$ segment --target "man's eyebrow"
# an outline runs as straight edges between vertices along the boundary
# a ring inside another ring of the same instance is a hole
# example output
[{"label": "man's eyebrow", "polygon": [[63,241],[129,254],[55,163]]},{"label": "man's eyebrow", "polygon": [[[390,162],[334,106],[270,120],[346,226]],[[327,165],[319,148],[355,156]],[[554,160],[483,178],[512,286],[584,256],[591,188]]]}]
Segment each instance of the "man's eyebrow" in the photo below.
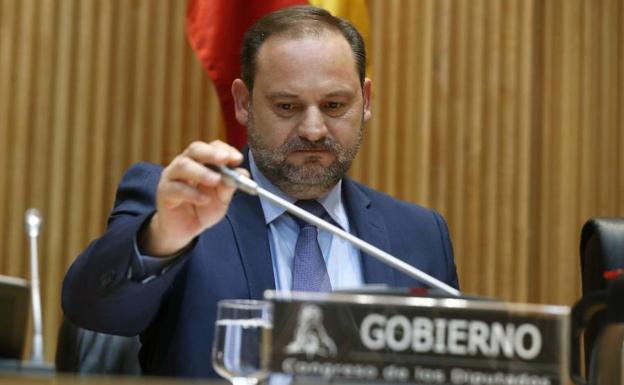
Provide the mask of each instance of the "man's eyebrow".
[{"label": "man's eyebrow", "polygon": [[339,91],[334,91],[329,93],[324,96],[326,97],[350,97],[354,95],[354,92],[347,90],[341,90]]},{"label": "man's eyebrow", "polygon": [[[266,94],[267,98],[271,100],[282,99],[297,99],[299,95],[285,91],[277,91],[275,92],[270,92]],[[324,98],[339,97],[344,97],[349,98],[353,96],[355,92],[348,90],[336,90],[338,91],[333,91],[323,95]]]},{"label": "man's eyebrow", "polygon": [[267,94],[267,98],[271,100],[288,98],[292,99],[297,98],[297,95],[295,94],[283,91],[278,91],[276,92],[272,92]]}]

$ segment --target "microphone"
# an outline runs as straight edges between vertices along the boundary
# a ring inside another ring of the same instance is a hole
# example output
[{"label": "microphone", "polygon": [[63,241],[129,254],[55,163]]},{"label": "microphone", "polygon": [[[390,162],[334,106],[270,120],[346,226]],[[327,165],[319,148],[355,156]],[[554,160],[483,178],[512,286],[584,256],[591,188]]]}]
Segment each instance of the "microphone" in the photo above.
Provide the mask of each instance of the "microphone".
[{"label": "microphone", "polygon": [[40,213],[38,209],[34,208],[31,208],[25,211],[25,224],[27,235],[30,237],[38,237],[40,227],[42,223],[42,218]]},{"label": "microphone", "polygon": [[346,240],[362,251],[388,265],[444,293],[454,296],[460,296],[460,292],[454,288],[390,254],[322,219],[313,215],[276,195],[258,186],[257,183],[232,169],[225,166],[205,165],[210,169],[221,174],[225,184],[229,186],[234,187],[248,194],[261,196],[269,200],[273,203],[285,209],[291,214],[296,216],[312,224]]},{"label": "microphone", "polygon": [[25,211],[25,229],[29,239],[30,255],[31,291],[33,322],[33,343],[31,357],[32,363],[44,363],[41,302],[40,295],[39,273],[38,266],[38,253],[37,240],[39,235],[39,231],[42,223],[42,217],[39,211],[35,208],[31,208]]}]

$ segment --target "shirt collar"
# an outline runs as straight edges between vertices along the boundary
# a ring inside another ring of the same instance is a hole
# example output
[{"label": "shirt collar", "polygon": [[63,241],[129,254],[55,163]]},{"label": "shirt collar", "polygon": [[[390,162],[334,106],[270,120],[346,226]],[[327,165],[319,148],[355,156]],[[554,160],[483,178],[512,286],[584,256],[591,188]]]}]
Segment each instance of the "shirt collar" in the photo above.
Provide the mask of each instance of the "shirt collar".
[{"label": "shirt collar", "polygon": [[[343,229],[348,231],[349,227],[345,209],[343,204],[341,190],[342,178],[329,192],[316,200],[321,204],[333,221]],[[256,164],[251,150],[249,150],[249,160],[251,176],[260,187],[286,200],[291,203],[295,203],[296,199],[288,195],[275,186],[261,173]],[[263,196],[259,196],[265,219],[266,224],[270,223],[280,216],[285,213],[285,209],[276,205]]]}]

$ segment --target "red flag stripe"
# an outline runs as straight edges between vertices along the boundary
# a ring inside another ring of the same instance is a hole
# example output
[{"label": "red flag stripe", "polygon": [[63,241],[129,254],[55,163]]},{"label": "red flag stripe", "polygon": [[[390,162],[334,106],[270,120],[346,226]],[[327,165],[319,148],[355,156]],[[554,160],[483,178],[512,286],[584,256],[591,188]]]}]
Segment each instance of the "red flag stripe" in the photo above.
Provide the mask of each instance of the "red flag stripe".
[{"label": "red flag stripe", "polygon": [[187,35],[191,45],[197,54],[202,64],[212,79],[218,95],[223,113],[226,126],[227,141],[231,144],[240,148],[246,144],[246,129],[236,121],[234,110],[234,102],[231,95],[231,85],[233,80],[240,76],[240,47],[244,33],[254,22],[263,16],[275,10],[289,6],[309,3],[305,0],[189,0],[187,11]]}]

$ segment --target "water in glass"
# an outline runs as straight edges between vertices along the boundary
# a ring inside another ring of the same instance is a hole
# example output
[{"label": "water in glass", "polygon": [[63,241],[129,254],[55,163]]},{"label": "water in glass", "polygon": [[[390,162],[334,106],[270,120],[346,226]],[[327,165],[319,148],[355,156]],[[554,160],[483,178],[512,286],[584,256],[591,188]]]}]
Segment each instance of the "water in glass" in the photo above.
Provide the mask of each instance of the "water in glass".
[{"label": "water in glass", "polygon": [[267,362],[268,354],[268,340],[272,326],[271,315],[271,303],[263,301],[241,300],[226,300],[219,303],[213,349],[213,365],[218,374],[226,378],[236,385],[255,384],[268,376]]}]

